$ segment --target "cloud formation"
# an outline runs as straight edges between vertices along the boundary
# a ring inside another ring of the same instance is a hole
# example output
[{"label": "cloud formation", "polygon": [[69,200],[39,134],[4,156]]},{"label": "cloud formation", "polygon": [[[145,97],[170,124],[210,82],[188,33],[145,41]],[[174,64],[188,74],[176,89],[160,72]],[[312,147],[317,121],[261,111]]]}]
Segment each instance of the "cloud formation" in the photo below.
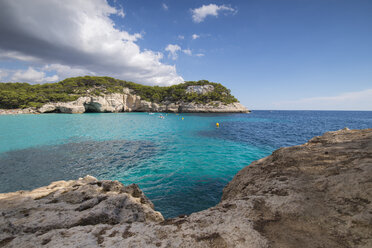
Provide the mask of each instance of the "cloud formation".
[{"label": "cloud formation", "polygon": [[175,44],[169,44],[165,49],[165,51],[169,52],[168,57],[174,59],[172,60],[176,60],[178,57],[178,51],[182,50],[181,49],[181,47],[179,45]]},{"label": "cloud formation", "polygon": [[59,79],[57,75],[50,76],[48,77],[45,72],[35,70],[34,68],[30,67],[26,70],[16,70],[13,74],[11,78],[12,81],[19,82],[32,82],[39,83],[54,82],[58,80]]},{"label": "cloud formation", "polygon": [[192,51],[189,49],[185,49],[181,51],[184,51],[182,52],[188,55],[192,55]]},{"label": "cloud formation", "polygon": [[164,3],[162,3],[162,7],[164,10],[168,10],[170,8]]},{"label": "cloud formation", "polygon": [[[127,31],[118,29],[110,18],[110,15],[125,16],[123,9],[116,9],[108,4],[106,0],[93,0],[89,1],[81,0],[32,0],[0,0],[0,55],[0,59],[9,59],[26,62],[32,66],[24,71],[15,71],[7,70],[8,78],[22,80],[31,79],[37,82],[52,80],[45,73],[56,73],[59,79],[65,78],[70,72],[66,68],[72,69],[73,73],[85,73],[110,76],[142,83],[156,85],[169,85],[179,83],[184,80],[177,74],[175,66],[167,65],[160,62],[163,57],[163,53],[146,50],[142,50],[135,42],[143,36],[138,33],[128,33]],[[44,79],[40,79],[43,75]]]},{"label": "cloud formation", "polygon": [[274,106],[278,109],[285,109],[308,110],[372,110],[372,89],[366,89],[366,90],[354,92],[348,92],[335,96],[306,98],[294,101],[289,101],[274,103]]},{"label": "cloud formation", "polygon": [[200,36],[196,34],[193,34],[192,37],[193,40],[198,39]]},{"label": "cloud formation", "polygon": [[199,23],[204,21],[204,19],[208,16],[213,16],[218,17],[219,13],[223,12],[228,13],[234,13],[237,11],[233,8],[229,7],[225,5],[221,5],[219,6],[215,4],[210,4],[208,5],[202,5],[201,7],[194,9],[191,10],[192,14],[192,18],[195,23]]},{"label": "cloud formation", "polygon": [[0,80],[4,80],[2,79],[8,77],[8,73],[9,74],[7,71],[0,69]]}]

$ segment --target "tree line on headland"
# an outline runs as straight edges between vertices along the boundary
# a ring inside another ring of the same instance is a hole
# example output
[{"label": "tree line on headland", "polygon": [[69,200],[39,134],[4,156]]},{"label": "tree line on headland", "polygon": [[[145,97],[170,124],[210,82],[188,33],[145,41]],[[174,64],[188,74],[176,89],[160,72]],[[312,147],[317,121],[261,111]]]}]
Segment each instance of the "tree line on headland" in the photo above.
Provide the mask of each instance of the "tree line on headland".
[{"label": "tree line on headland", "polygon": [[[214,101],[219,101],[227,104],[237,102],[236,98],[230,94],[230,90],[219,83],[210,82],[206,80],[194,81],[188,81],[184,83],[170,86],[148,86],[109,77],[103,77],[86,76],[80,77],[68,78],[62,81],[55,83],[38,84],[18,83],[0,83],[0,108],[5,109],[9,109],[33,107],[40,107],[44,104],[50,102],[65,102],[77,100],[81,96],[90,95],[94,95],[98,96],[111,93],[123,93],[123,88],[128,88],[132,90],[134,94],[138,95],[144,100],[158,103],[166,101],[175,102],[181,101],[185,102],[206,103]],[[214,90],[205,94],[189,93],[186,92],[187,86],[210,85],[214,86]]]}]

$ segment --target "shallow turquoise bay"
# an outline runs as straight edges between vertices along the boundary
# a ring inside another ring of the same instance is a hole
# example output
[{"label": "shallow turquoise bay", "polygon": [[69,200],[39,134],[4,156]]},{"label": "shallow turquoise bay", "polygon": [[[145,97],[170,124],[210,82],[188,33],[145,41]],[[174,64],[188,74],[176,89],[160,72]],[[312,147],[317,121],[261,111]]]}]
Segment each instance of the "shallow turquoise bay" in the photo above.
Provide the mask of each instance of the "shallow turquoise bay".
[{"label": "shallow turquoise bay", "polygon": [[[182,214],[187,214],[213,206],[220,200],[223,188],[240,169],[248,165],[253,161],[268,155],[276,148],[304,143],[310,138],[326,131],[337,130],[345,127],[354,128],[372,128],[372,112],[320,111],[254,111],[250,114],[215,115],[209,114],[162,114],[166,117],[162,120],[158,113],[151,115],[147,113],[88,114],[74,115],[54,114],[32,115],[16,115],[0,116],[0,193],[42,186],[56,180],[74,179],[89,174],[100,179],[118,180],[126,184],[137,183],[150,199],[154,202],[156,209],[162,212],[165,217],[172,217]],[[215,122],[220,122],[220,127],[216,128]]]}]

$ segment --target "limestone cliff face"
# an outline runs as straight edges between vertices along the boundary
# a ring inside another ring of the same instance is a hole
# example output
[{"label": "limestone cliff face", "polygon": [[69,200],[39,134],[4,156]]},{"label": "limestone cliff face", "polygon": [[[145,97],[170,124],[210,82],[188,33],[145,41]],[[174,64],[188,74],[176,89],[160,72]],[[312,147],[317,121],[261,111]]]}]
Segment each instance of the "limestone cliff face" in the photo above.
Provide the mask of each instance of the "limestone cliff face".
[{"label": "limestone cliff face", "polygon": [[[49,103],[44,105],[37,112],[44,113],[52,112],[69,113],[100,112],[175,112],[194,113],[198,112],[211,113],[246,113],[250,111],[240,103],[224,104],[220,102],[211,102],[207,104],[202,104],[179,102],[166,102],[156,103],[142,100],[140,96],[133,94],[127,87],[122,93],[106,94],[102,96],[87,96],[78,98],[76,101],[68,102]],[[204,94],[213,91],[213,86],[209,85],[203,86],[191,86],[185,91],[191,93]]]},{"label": "limestone cliff face", "polygon": [[196,85],[194,86],[188,86],[186,90],[187,93],[191,93],[204,94],[211,92],[213,92],[214,88],[214,86],[212,85]]},{"label": "limestone cliff face", "polygon": [[117,182],[101,181],[89,177],[75,181],[53,183],[49,186],[30,191],[21,191],[13,193],[0,194],[0,246],[7,247],[206,247],[242,247],[246,248],[281,247],[305,248],[322,247],[347,247],[368,248],[372,246],[372,129],[364,130],[343,130],[327,133],[322,136],[313,138],[306,144],[276,150],[272,155],[252,163],[239,172],[224,190],[221,202],[212,208],[186,216],[165,220],[153,209],[151,204],[136,186],[124,186]]}]

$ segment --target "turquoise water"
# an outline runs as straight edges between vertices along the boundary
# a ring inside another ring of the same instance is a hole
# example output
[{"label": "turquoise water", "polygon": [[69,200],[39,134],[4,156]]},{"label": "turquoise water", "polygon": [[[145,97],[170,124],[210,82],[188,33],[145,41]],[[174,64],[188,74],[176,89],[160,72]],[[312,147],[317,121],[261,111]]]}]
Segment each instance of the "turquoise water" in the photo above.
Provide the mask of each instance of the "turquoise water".
[{"label": "turquoise water", "polygon": [[[372,112],[290,111],[255,111],[250,114],[217,115],[207,114],[167,114],[164,119],[159,118],[159,114],[150,115],[146,113],[90,114],[74,115],[54,114],[32,115],[14,115],[0,116],[0,193],[42,186],[56,180],[74,179],[89,174],[101,179],[119,180],[125,184],[137,183],[150,199],[154,202],[156,209],[162,212],[165,217],[172,217],[182,214],[187,214],[207,208],[217,203],[220,199],[223,188],[239,170],[253,161],[268,155],[279,147],[305,143],[309,138],[327,131],[340,129],[346,126],[350,128],[372,128]],[[220,128],[216,128],[215,122],[220,122]]]}]

